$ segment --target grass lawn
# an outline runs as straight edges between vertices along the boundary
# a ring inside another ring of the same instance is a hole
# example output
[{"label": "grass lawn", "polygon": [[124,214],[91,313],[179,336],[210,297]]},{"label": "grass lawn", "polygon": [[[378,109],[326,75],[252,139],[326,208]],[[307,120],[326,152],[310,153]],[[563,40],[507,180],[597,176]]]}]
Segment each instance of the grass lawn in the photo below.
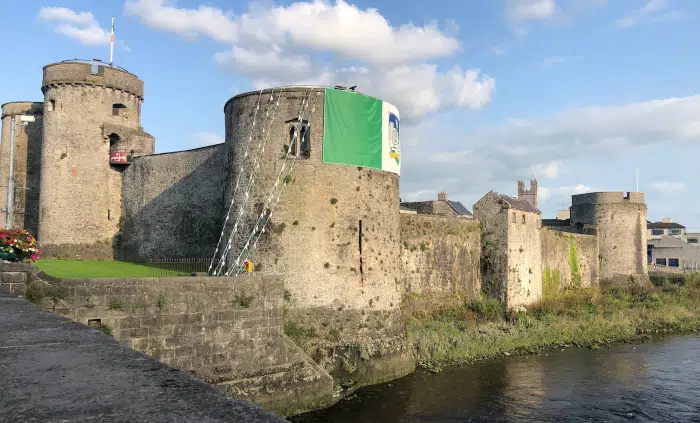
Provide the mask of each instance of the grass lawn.
[{"label": "grass lawn", "polygon": [[40,260],[34,264],[45,273],[55,277],[64,278],[102,278],[125,277],[145,277],[168,276],[179,274],[187,274],[191,273],[179,270],[171,270],[165,269],[161,266],[110,260]]}]

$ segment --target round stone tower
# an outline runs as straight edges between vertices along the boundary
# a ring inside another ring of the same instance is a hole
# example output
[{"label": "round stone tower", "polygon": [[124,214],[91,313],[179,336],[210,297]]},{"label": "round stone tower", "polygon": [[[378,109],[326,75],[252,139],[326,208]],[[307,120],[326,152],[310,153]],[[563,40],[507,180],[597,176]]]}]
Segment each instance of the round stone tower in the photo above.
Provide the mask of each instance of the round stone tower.
[{"label": "round stone tower", "polygon": [[2,127],[0,147],[0,199],[1,219],[0,226],[27,229],[31,234],[36,235],[38,230],[40,162],[41,149],[43,104],[39,102],[11,102],[2,105]]},{"label": "round stone tower", "polygon": [[[234,263],[264,209],[270,209],[266,201],[276,181],[283,192],[252,257],[254,274],[279,274],[284,276],[290,318],[301,327],[313,328],[318,337],[371,349],[384,342],[386,354],[394,354],[391,346],[402,326],[394,324],[400,301],[399,178],[398,169],[387,171],[379,167],[333,164],[343,162],[331,157],[330,141],[324,141],[324,135],[347,143],[362,142],[361,137],[344,137],[333,130],[329,117],[352,123],[349,130],[365,125],[371,113],[366,109],[345,108],[336,103],[326,108],[329,95],[347,96],[347,100],[365,101],[380,109],[373,115],[386,117],[387,125],[382,126],[381,117],[368,132],[382,140],[382,128],[388,128],[389,119],[395,120],[396,166],[400,156],[398,149],[398,110],[389,116],[385,109],[394,107],[359,93],[314,87],[294,87],[269,89],[241,94],[230,99],[225,105],[226,137],[231,165],[225,203],[227,209],[236,190],[229,228],[233,225],[239,207],[244,203],[250,172],[257,158],[260,167],[255,170],[250,199],[228,260],[229,265]],[[293,171],[288,172],[293,158],[287,156],[290,144],[296,157]],[[406,361],[392,368],[394,372],[402,372],[410,364]],[[301,128],[298,142],[292,140],[296,124]],[[390,152],[381,150],[376,153],[380,164],[384,153],[389,157]],[[302,103],[308,97],[308,104],[298,121]],[[286,156],[286,170],[278,179]],[[250,138],[250,153],[245,153]]]},{"label": "round stone tower", "polygon": [[572,205],[570,211],[571,225],[580,230],[595,228],[597,232],[599,246],[600,274],[601,283],[617,281],[633,281],[641,283],[648,283],[646,252],[647,246],[647,208],[644,201],[644,194],[640,192],[598,192],[576,195],[572,196]]},{"label": "round stone tower", "polygon": [[92,258],[113,258],[113,249],[117,246],[121,211],[121,171],[128,165],[131,155],[154,153],[154,138],[143,132],[140,126],[141,104],[143,100],[143,82],[136,76],[122,69],[98,62],[65,61],[48,65],[43,68],[44,113],[41,170],[39,241],[46,255],[53,256]]}]

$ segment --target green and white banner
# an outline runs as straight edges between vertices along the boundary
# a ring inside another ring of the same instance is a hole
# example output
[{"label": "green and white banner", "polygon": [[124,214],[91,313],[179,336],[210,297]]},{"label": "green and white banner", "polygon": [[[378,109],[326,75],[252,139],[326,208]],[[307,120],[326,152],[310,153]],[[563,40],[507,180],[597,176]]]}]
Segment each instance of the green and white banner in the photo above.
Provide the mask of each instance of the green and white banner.
[{"label": "green and white banner", "polygon": [[401,156],[399,136],[399,125],[400,119],[398,110],[392,104],[355,92],[330,88],[325,90],[324,114],[323,162],[327,163],[357,166],[373,168],[400,174],[400,164]]}]

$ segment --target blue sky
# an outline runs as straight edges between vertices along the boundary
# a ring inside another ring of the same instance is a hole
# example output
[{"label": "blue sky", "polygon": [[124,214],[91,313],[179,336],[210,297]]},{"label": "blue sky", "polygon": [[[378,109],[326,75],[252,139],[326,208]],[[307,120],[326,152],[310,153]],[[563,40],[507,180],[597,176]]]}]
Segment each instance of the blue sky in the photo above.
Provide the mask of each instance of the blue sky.
[{"label": "blue sky", "polygon": [[403,199],[430,199],[443,189],[469,207],[490,189],[514,195],[517,179],[539,179],[542,214],[548,217],[569,204],[571,194],[593,190],[635,190],[635,170],[639,168],[639,188],[646,193],[650,220],[668,216],[700,232],[699,158],[700,131],[700,57],[697,53],[699,2],[688,0],[474,0],[457,2],[450,0],[419,0],[270,2],[171,0],[56,0],[3,10],[0,21],[4,34],[22,35],[4,44],[3,53],[12,65],[0,67],[0,103],[19,100],[40,100],[41,66],[73,57],[109,59],[108,35],[111,16],[116,18],[115,63],[135,73],[145,81],[144,128],[156,137],[157,152],[191,148],[224,139],[223,103],[238,92],[281,84],[304,83],[358,85],[358,90],[396,104],[401,112],[403,156],[401,187]]}]

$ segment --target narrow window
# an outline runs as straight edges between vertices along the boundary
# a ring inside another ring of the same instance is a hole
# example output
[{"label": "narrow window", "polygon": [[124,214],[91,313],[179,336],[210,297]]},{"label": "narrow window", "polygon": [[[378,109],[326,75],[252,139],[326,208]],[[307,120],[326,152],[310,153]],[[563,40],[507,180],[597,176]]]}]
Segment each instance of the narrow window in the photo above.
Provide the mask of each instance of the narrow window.
[{"label": "narrow window", "polygon": [[54,99],[50,99],[49,102],[48,107],[49,111],[55,111],[55,109],[56,103]]},{"label": "narrow window", "polygon": [[125,116],[127,107],[126,106],[122,104],[116,103],[117,104],[113,104],[112,111],[112,115],[115,116]]},{"label": "narrow window", "polygon": [[362,246],[362,220],[359,220],[359,232],[358,239],[360,258],[360,264],[359,266],[360,270],[360,274],[363,275],[363,267]]},{"label": "narrow window", "polygon": [[526,217],[524,213],[522,216],[522,224],[525,224],[526,222]]},{"label": "narrow window", "polygon": [[111,220],[111,211],[109,208],[107,211],[107,216],[108,220]]},{"label": "narrow window", "polygon": [[514,211],[512,214],[512,223],[516,223],[516,214]]},{"label": "narrow window", "polygon": [[288,150],[291,155],[296,155],[296,148],[297,144],[295,135],[296,131],[296,127],[297,126],[293,125],[290,127],[289,140],[289,145],[292,147]]},{"label": "narrow window", "polygon": [[310,156],[311,145],[310,138],[310,125],[303,125],[301,133],[300,142],[300,156],[305,158],[309,158]]},{"label": "narrow window", "polygon": [[120,139],[119,135],[113,133],[109,135],[110,148],[114,148],[118,146],[120,141]]}]

